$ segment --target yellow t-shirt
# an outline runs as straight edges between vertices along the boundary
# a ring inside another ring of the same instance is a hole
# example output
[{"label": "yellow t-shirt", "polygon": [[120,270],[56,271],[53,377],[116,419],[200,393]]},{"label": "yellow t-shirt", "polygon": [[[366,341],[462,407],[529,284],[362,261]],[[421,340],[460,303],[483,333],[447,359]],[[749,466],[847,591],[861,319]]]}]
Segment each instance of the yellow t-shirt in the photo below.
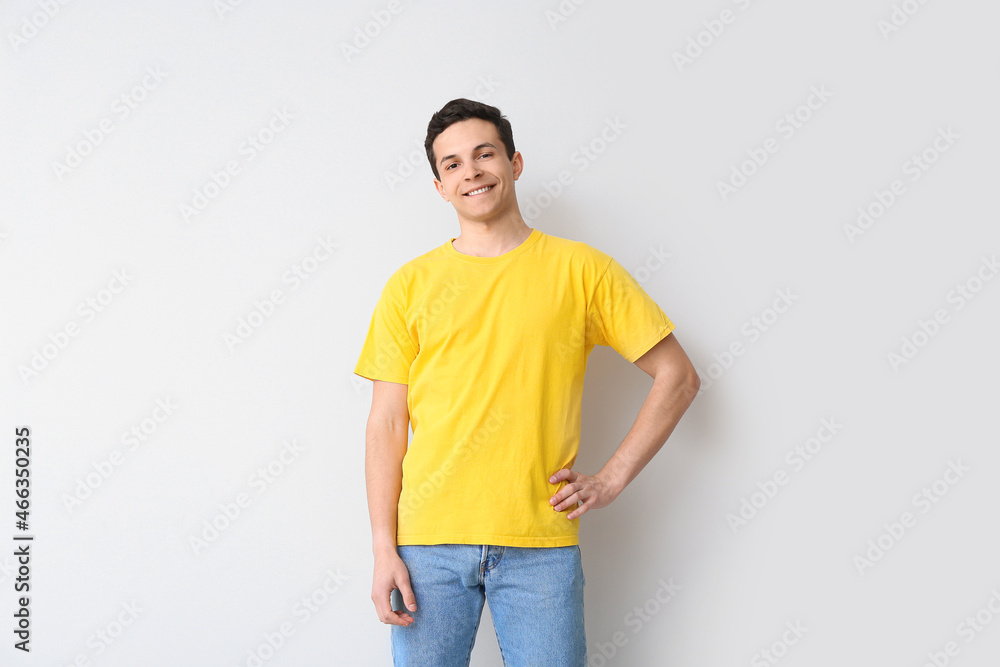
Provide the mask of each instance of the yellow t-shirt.
[{"label": "yellow t-shirt", "polygon": [[553,547],[579,544],[579,518],[566,520],[569,509],[555,512],[548,499],[567,483],[550,484],[549,477],[561,468],[572,468],[579,449],[582,394],[587,358],[594,345],[609,345],[631,363],[671,332],[675,326],[632,276],[609,255],[584,243],[533,231],[521,245],[498,257],[478,257],[457,252],[451,241],[402,265],[388,280],[376,306],[355,372],[364,378],[405,384],[412,437],[402,463],[402,487],[397,509],[397,544],[486,544],[523,547]]}]

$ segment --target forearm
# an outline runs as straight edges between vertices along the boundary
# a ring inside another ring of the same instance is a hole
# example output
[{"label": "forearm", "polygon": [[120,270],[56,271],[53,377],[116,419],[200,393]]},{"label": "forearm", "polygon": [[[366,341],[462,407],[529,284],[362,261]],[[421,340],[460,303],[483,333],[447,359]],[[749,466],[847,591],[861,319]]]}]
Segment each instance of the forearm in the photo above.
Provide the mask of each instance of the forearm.
[{"label": "forearm", "polygon": [[633,480],[664,444],[698,393],[698,377],[682,374],[665,374],[655,378],[651,389],[639,412],[635,422],[616,451],[597,475],[607,480],[616,497]]},{"label": "forearm", "polygon": [[389,550],[395,552],[396,545],[397,507],[402,485],[402,460],[406,450],[408,424],[395,424],[384,422],[369,422],[366,432],[366,447],[365,468],[367,496],[371,524],[374,554]]}]

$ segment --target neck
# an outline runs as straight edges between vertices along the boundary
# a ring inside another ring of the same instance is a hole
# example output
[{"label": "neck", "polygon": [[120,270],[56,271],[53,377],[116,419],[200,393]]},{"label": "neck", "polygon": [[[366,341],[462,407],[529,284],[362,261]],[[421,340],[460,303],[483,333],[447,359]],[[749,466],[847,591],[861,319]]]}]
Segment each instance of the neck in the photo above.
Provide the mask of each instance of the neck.
[{"label": "neck", "polygon": [[530,236],[532,230],[518,214],[516,220],[512,219],[494,222],[460,221],[461,233],[452,243],[455,249],[464,254],[482,257],[494,257],[502,255],[519,246]]}]

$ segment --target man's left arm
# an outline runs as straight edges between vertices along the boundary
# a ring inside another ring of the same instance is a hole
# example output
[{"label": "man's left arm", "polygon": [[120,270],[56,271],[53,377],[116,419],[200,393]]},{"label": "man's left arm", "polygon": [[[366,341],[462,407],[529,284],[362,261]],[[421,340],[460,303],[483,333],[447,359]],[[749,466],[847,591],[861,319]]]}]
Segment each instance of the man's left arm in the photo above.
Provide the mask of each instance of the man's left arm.
[{"label": "man's left arm", "polygon": [[665,443],[699,391],[700,379],[693,365],[671,332],[633,363],[655,380],[635,422],[616,451],[596,475],[587,475],[563,468],[550,477],[551,484],[567,479],[567,484],[551,497],[550,503],[557,512],[572,508],[566,519],[574,519],[593,509],[604,507],[611,503],[638,474]]}]

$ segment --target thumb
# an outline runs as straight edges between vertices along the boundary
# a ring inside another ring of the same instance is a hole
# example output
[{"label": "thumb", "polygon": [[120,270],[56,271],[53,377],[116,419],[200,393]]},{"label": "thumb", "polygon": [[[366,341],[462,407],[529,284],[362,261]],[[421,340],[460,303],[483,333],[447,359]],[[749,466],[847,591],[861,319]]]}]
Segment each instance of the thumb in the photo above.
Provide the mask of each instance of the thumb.
[{"label": "thumb", "polygon": [[409,581],[401,581],[399,584],[399,590],[403,600],[404,604],[409,611],[416,611],[416,603],[415,596],[409,583]]}]

